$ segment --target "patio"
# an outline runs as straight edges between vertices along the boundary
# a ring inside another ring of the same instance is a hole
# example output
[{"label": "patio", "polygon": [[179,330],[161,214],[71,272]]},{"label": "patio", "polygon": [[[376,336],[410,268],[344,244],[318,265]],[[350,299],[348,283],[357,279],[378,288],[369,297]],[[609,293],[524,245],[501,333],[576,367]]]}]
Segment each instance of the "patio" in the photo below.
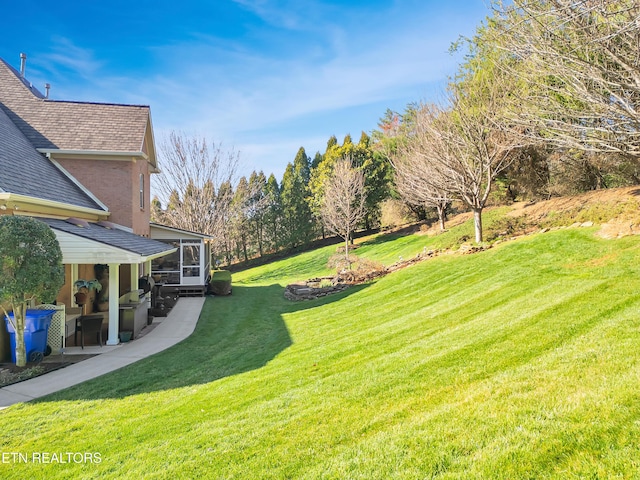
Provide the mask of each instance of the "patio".
[{"label": "patio", "polygon": [[105,374],[167,349],[189,336],[194,330],[205,301],[205,297],[190,297],[180,299],[168,316],[158,318],[153,328],[133,341],[113,346],[85,346],[84,351],[79,347],[68,347],[61,356],[68,357],[79,354],[92,356],[74,364],[31,379],[0,388],[0,409],[22,402],[26,402],[78,384]]}]

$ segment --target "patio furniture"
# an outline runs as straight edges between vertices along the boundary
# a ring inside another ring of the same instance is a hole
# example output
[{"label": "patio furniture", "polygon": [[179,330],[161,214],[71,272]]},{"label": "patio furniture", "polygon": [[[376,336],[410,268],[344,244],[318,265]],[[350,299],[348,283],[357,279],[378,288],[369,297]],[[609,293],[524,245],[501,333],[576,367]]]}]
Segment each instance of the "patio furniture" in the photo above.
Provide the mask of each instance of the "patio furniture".
[{"label": "patio furniture", "polygon": [[84,349],[84,339],[85,334],[95,334],[98,342],[101,347],[103,346],[102,331],[103,315],[99,314],[95,315],[84,315],[79,317],[76,321],[76,328],[74,336],[74,340],[77,347],[77,335],[80,331],[82,349]]}]

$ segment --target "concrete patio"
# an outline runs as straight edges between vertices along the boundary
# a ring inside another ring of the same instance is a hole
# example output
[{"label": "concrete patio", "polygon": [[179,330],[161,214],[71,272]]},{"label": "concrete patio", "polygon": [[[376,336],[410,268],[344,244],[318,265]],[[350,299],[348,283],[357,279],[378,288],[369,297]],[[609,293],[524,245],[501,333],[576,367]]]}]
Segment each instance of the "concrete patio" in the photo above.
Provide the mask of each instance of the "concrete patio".
[{"label": "concrete patio", "polygon": [[29,401],[70,387],[105,374],[131,364],[139,360],[164,350],[176,344],[190,335],[194,330],[205,301],[203,297],[181,298],[175,306],[159,325],[147,334],[135,340],[115,346],[93,347],[86,347],[81,353],[98,355],[58,370],[15,384],[0,388],[0,410],[17,403]]}]

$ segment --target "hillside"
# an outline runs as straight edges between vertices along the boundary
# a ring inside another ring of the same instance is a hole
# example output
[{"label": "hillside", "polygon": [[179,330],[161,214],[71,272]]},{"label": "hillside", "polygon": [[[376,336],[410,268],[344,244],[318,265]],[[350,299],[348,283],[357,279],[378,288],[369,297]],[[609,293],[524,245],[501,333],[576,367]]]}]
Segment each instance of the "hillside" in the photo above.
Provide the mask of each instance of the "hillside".
[{"label": "hillside", "polygon": [[[624,236],[640,234],[640,186],[598,190],[578,195],[554,198],[549,200],[534,202],[518,202],[508,207],[509,212],[505,216],[523,219],[523,229],[520,233],[530,233],[543,228],[566,226],[570,226],[576,223],[593,222],[601,227],[598,234],[604,238],[620,238]],[[447,225],[449,228],[463,224],[472,218],[472,213],[464,213],[448,219]],[[435,224],[426,232],[432,235],[440,233]]]},{"label": "hillside", "polygon": [[[208,298],[195,334],[174,348],[119,371],[30,404],[11,407],[0,413],[3,452],[101,452],[101,464],[0,464],[1,478],[394,478],[398,479],[635,478],[640,463],[640,349],[640,262],[640,236],[606,239],[597,236],[600,225],[583,228],[561,228],[498,243],[491,249],[472,255],[444,254],[335,295],[306,302],[289,302],[283,298],[283,286],[293,279],[306,278],[328,270],[325,263],[336,247],[327,247],[234,275],[233,296]],[[465,236],[468,224],[458,224],[442,235],[380,236],[363,240],[357,253],[385,264]],[[628,197],[549,204],[539,224],[561,217],[574,219],[636,200],[631,190]],[[504,209],[495,209],[486,213],[487,229],[505,225]],[[616,218],[632,213],[629,203]],[[541,204],[511,210],[542,209]]]}]

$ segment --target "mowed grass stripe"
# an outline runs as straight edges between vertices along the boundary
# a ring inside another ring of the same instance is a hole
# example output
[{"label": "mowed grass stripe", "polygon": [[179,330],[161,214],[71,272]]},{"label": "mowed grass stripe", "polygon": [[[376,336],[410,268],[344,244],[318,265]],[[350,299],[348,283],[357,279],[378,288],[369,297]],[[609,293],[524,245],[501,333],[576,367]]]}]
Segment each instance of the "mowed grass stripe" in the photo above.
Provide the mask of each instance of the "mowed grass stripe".
[{"label": "mowed grass stripe", "polygon": [[[522,239],[470,257],[443,256],[387,276],[372,284],[317,301],[291,304],[282,297],[283,287],[295,273],[288,258],[280,278],[276,264],[241,274],[232,297],[208,300],[194,336],[166,352],[115,373],[32,404],[13,407],[0,414],[2,451],[25,451],[48,448],[100,450],[105,460],[99,465],[21,465],[8,471],[0,464],[1,478],[128,478],[492,478],[632,478],[637,473],[639,453],[639,320],[638,240],[634,238],[608,242],[595,239],[589,230],[568,230]],[[322,271],[327,252],[305,259],[304,274]],[[389,252],[393,242],[380,243]]]}]

